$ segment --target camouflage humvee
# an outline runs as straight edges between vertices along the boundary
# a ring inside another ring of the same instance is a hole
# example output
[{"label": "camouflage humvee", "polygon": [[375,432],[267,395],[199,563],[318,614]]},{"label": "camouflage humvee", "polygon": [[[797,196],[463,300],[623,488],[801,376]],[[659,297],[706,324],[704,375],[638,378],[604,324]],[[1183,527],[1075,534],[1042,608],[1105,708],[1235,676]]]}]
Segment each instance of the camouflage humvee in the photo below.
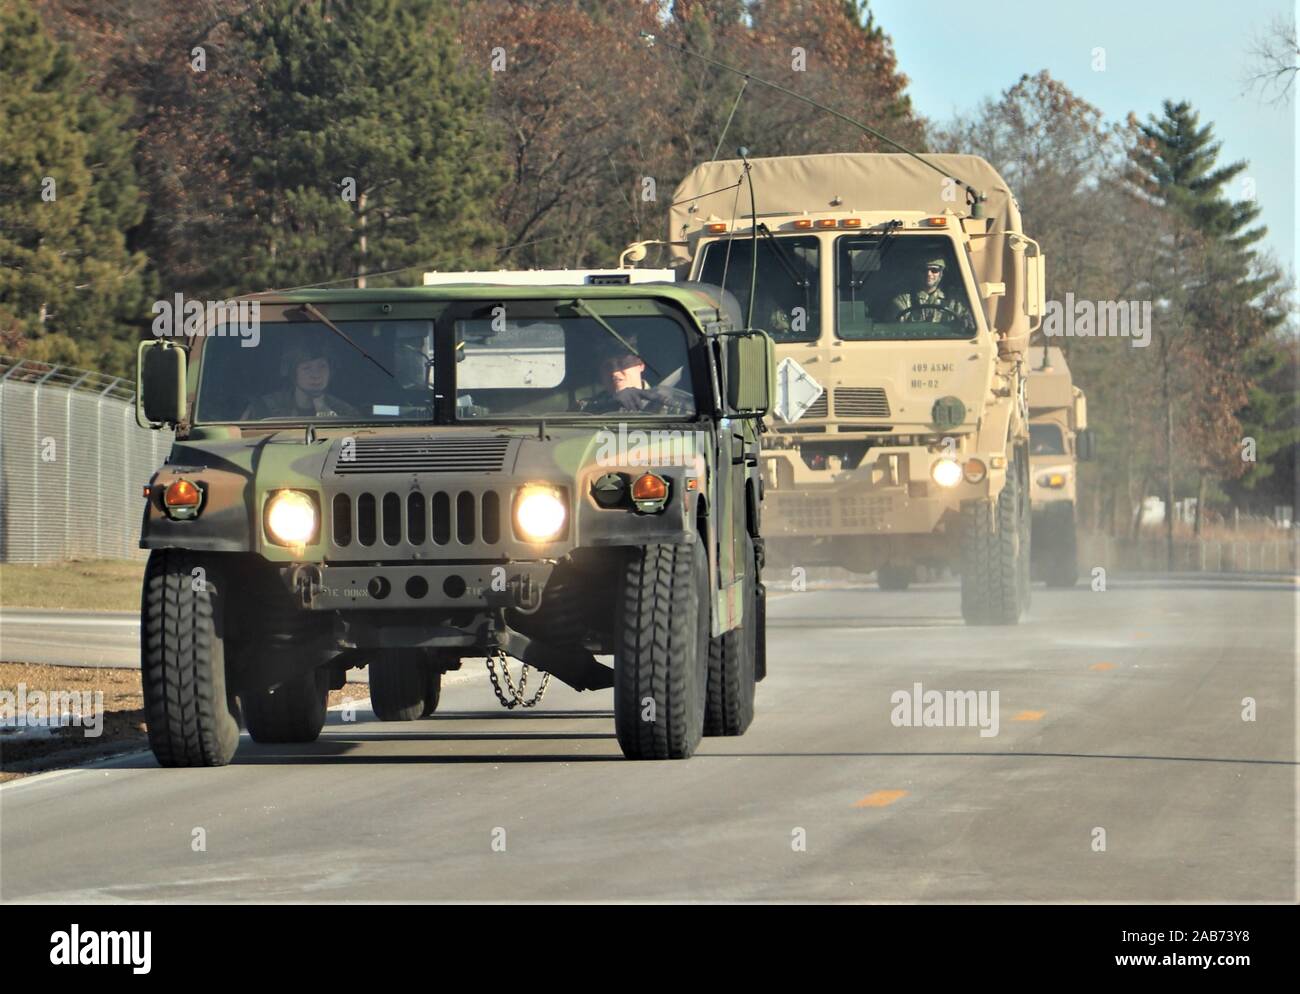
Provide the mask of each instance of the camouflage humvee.
[{"label": "camouflage humvee", "polygon": [[1062,349],[1052,346],[1035,346],[1029,349],[1027,387],[1029,411],[1033,570],[1034,577],[1043,579],[1049,587],[1070,587],[1076,584],[1078,571],[1076,511],[1078,475],[1077,462],[1093,458],[1093,436],[1087,427],[1086,396],[1074,385]]},{"label": "camouflage humvee", "polygon": [[[385,721],[430,715],[438,705],[441,675],[467,658],[518,659],[581,690],[613,687],[616,737],[629,758],[688,758],[703,734],[741,735],[752,719],[754,684],[765,672],[757,436],[772,393],[772,341],[743,327],[736,302],[719,288],[686,283],[629,286],[442,286],[411,289],[317,291],[256,295],[257,334],[216,322],[188,341],[146,341],[139,346],[137,418],[145,425],[177,429],[171,456],[147,486],[141,545],[151,551],[142,596],[142,663],[150,745],[163,766],[217,766],[233,758],[242,721],[257,742],[312,742],[322,730],[328,694],[353,666],[368,666],[373,709]],[[529,703],[505,673],[504,704]],[[612,669],[595,658],[612,653]]]}]

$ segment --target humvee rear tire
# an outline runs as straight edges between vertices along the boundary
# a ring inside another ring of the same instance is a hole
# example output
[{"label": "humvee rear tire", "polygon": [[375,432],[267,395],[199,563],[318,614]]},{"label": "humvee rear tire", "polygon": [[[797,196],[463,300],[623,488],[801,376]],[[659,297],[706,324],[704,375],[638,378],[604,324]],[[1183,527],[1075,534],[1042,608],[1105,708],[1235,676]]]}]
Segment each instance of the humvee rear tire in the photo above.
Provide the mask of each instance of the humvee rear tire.
[{"label": "humvee rear tire", "polygon": [[964,502],[961,509],[962,527],[961,537],[962,549],[961,601],[964,621],[973,625],[1017,625],[1026,607],[1028,580],[1028,529],[1022,504],[1022,481],[1018,463],[1013,463],[1001,493],[995,498]]},{"label": "humvee rear tire", "polygon": [[743,734],[752,722],[756,681],[757,613],[755,562],[753,538],[747,534],[745,539],[746,571],[743,590],[744,618],[741,626],[709,639],[708,687],[705,716],[704,736],[737,736]]},{"label": "humvee rear tire", "polygon": [[708,659],[710,587],[704,541],[699,538],[689,545],[654,545],[632,550],[623,571],[619,593],[614,670],[614,705],[616,737],[625,756],[630,759],[684,759],[692,755],[703,733],[708,680]]},{"label": "humvee rear tire", "polygon": [[151,552],[145,571],[141,603],[141,644],[142,682],[149,746],[163,767],[214,767],[229,764],[239,744],[238,709],[227,690],[223,632],[224,615],[219,599],[225,582],[214,559],[182,551],[164,549]]},{"label": "humvee rear tire", "polygon": [[244,722],[254,742],[269,744],[314,742],[319,736],[325,722],[329,688],[329,672],[323,668],[304,673],[279,685],[273,690],[263,689],[241,694]]},{"label": "humvee rear tire", "polygon": [[382,721],[412,721],[424,716],[427,702],[429,678],[427,665],[422,652],[398,649],[379,650],[378,658],[369,665],[369,682],[372,707],[377,718]]},{"label": "humvee rear tire", "polygon": [[877,582],[879,589],[889,591],[902,591],[907,590],[914,578],[914,569],[909,566],[891,565],[880,566],[877,571]]}]

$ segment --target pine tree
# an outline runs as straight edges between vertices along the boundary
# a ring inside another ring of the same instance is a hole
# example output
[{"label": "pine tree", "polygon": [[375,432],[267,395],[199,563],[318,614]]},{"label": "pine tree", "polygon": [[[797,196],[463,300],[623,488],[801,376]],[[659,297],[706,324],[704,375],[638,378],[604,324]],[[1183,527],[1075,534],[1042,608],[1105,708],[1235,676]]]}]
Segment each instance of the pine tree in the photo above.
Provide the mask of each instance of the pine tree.
[{"label": "pine tree", "polygon": [[6,349],[17,349],[27,356],[125,373],[135,334],[129,322],[144,313],[151,286],[144,256],[127,249],[127,232],[141,220],[144,211],[131,161],[133,138],[123,126],[128,110],[121,104],[108,104],[90,91],[70,49],[51,40],[35,10],[23,2],[0,0],[0,173],[0,332]]},{"label": "pine tree", "polygon": [[[235,201],[225,240],[232,247],[222,261],[225,285],[238,292],[339,280],[421,264],[427,268],[462,268],[484,263],[500,234],[490,219],[493,195],[499,182],[499,155],[486,137],[482,114],[486,98],[485,80],[460,66],[450,6],[445,0],[309,0],[269,0],[236,20],[233,30],[241,50],[234,62],[257,67],[253,98],[227,124]],[[390,282],[419,282],[418,271],[395,276]]]}]

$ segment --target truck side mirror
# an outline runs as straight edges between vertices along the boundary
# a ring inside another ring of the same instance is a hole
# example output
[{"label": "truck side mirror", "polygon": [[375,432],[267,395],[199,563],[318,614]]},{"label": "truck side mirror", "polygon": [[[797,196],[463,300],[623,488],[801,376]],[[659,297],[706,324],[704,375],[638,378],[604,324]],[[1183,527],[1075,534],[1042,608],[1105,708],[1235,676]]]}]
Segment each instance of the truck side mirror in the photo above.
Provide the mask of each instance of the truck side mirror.
[{"label": "truck side mirror", "polygon": [[185,349],[166,340],[148,340],[140,343],[137,354],[136,401],[136,421],[143,427],[155,429],[178,424],[185,417],[187,366]]},{"label": "truck side mirror", "polygon": [[730,333],[723,339],[726,364],[726,383],[727,405],[731,413],[751,417],[766,417],[770,412],[775,389],[775,359],[773,340],[764,332],[758,330]]},{"label": "truck side mirror", "polygon": [[1076,438],[1076,458],[1081,461],[1089,461],[1093,459],[1095,454],[1095,439],[1090,428],[1079,429]]}]

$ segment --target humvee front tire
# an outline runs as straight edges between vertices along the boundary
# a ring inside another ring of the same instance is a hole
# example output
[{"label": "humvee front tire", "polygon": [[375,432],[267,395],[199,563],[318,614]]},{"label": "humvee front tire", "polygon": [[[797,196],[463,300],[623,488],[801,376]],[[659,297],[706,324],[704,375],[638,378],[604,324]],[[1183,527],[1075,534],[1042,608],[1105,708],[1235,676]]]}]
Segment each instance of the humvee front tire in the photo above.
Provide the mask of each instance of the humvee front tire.
[{"label": "humvee front tire", "polygon": [[753,720],[756,678],[758,619],[757,585],[753,538],[747,534],[745,539],[746,569],[743,592],[744,618],[741,626],[709,639],[708,687],[705,716],[704,736],[737,736],[744,733]]},{"label": "humvee front tire", "polygon": [[654,545],[631,551],[620,584],[614,667],[614,705],[616,737],[625,756],[630,759],[684,759],[692,755],[703,733],[708,680],[708,657],[710,586],[703,540],[699,538],[689,545]]},{"label": "humvee front tire", "polygon": [[1018,465],[1013,462],[1003,488],[996,498],[963,502],[961,509],[962,574],[961,579],[962,615],[968,625],[1017,625],[1026,607],[1027,581],[1028,530],[1022,508],[1022,480]]},{"label": "humvee front tire", "polygon": [[302,743],[314,742],[319,736],[325,722],[329,689],[328,672],[324,668],[306,672],[279,685],[275,690],[261,689],[241,695],[242,710],[246,726],[252,739],[261,744]]},{"label": "humvee front tire", "polygon": [[218,599],[225,583],[213,559],[181,551],[164,549],[151,552],[145,572],[141,605],[141,641],[142,685],[150,747],[162,767],[214,767],[229,764],[239,744],[238,710],[227,691],[222,610]]}]

